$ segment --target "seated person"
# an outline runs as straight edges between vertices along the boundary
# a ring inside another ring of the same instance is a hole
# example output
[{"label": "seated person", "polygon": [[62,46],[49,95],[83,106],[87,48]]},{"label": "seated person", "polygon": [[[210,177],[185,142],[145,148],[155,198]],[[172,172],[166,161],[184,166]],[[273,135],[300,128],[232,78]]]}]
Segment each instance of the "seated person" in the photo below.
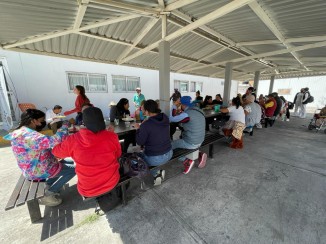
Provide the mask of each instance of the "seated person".
[{"label": "seated person", "polygon": [[322,108],[319,114],[319,118],[316,120],[316,126],[318,126],[318,127],[322,125],[324,121],[325,123],[326,121],[326,106],[323,108]]},{"label": "seated person", "polygon": [[120,119],[120,120],[124,117],[128,115],[130,116],[129,106],[129,102],[128,99],[124,98],[121,98],[119,102],[118,102],[116,106],[113,105],[111,108],[110,113],[110,121],[112,122],[116,119]]},{"label": "seated person", "polygon": [[[200,147],[203,142],[205,138],[205,117],[203,111],[195,106],[191,102],[191,96],[184,96],[180,98],[181,107],[184,112],[188,114],[189,120],[185,121],[182,125],[183,129],[182,135],[182,139],[177,139],[179,140],[172,141],[172,149],[180,148],[191,149],[196,149]],[[180,160],[182,160],[185,167],[183,173],[188,174],[191,170],[194,165],[195,161],[181,156]],[[207,154],[205,153],[199,152],[199,163],[198,168],[202,168],[206,166]]]},{"label": "seated person", "polygon": [[214,106],[212,98],[212,96],[207,95],[204,100],[204,101],[201,106],[201,108],[208,108],[212,109]]},{"label": "seated person", "polygon": [[223,113],[229,113],[230,117],[228,122],[223,126],[222,130],[225,136],[230,137],[232,138],[232,142],[230,145],[230,147],[235,149],[239,149],[243,148],[243,131],[245,128],[245,115],[243,107],[241,105],[241,101],[239,96],[232,98],[232,104],[230,107],[226,108],[222,108],[220,111]]},{"label": "seated person", "polygon": [[59,129],[62,125],[63,122],[62,122],[61,118],[56,117],[59,116],[60,116],[61,110],[62,112],[62,107],[59,105],[55,105],[53,109],[50,109],[46,111],[46,122],[48,126],[48,128],[52,130],[54,135],[57,131],[57,129]]},{"label": "seated person", "polygon": [[201,107],[201,105],[203,102],[203,98],[204,97],[200,96],[200,91],[198,91],[200,90],[196,91],[196,96],[193,102],[193,104],[198,105],[196,106]]},{"label": "seated person", "polygon": [[252,129],[255,125],[260,123],[261,117],[261,108],[256,102],[255,104],[255,99],[254,95],[247,95],[245,99],[245,103],[248,104],[244,106],[245,120],[246,130],[243,132],[252,132],[253,129]]},{"label": "seated person", "polygon": [[143,110],[143,106],[145,102],[145,100],[144,100],[140,103],[140,107],[135,110],[135,117],[136,121],[140,121],[141,122],[143,121],[145,117],[144,116]]},{"label": "seated person", "polygon": [[[144,146],[144,152],[140,155],[149,166],[157,166],[165,163],[171,159],[173,154],[171,143],[169,136],[169,118],[158,108],[158,104],[152,100],[147,100],[144,104],[144,114],[149,117],[141,125],[135,124],[137,130],[136,135],[136,141],[138,145]],[[164,169],[159,171],[151,172],[154,177],[154,185],[160,185],[164,179],[165,173]]]},{"label": "seated person", "polygon": [[175,94],[172,98],[172,102],[173,102],[170,112],[170,117],[169,115],[170,123],[170,136],[171,140],[173,140],[173,136],[176,131],[177,126],[178,127],[182,130],[183,130],[179,123],[183,123],[190,119],[189,118],[187,114],[180,109],[179,108],[181,104],[180,101],[180,97],[176,95]]},{"label": "seated person", "polygon": [[85,127],[78,132],[70,136],[60,144],[55,146],[53,149],[53,154],[58,158],[72,157],[76,164],[76,173],[78,178],[77,187],[78,191],[82,196],[89,197],[96,197],[109,192],[118,184],[120,178],[119,169],[119,164],[118,159],[121,154],[121,147],[119,143],[118,136],[113,132],[107,130],[102,112],[99,108],[93,107],[89,107],[83,110],[83,119]]},{"label": "seated person", "polygon": [[275,99],[274,98],[273,94],[269,94],[266,102],[262,104],[260,104],[265,110],[265,128],[267,128],[268,124],[271,126],[273,125],[274,115],[277,105],[277,103]]},{"label": "seated person", "polygon": [[46,181],[47,189],[44,197],[40,199],[40,204],[43,204],[47,206],[56,206],[62,203],[59,193],[60,189],[71,179],[75,176],[75,168],[71,161],[59,160],[52,154],[51,149],[53,147],[64,140],[68,135],[68,125],[64,123],[54,136],[49,136],[38,133],[46,124],[45,119],[45,113],[36,109],[27,109],[21,116],[21,120],[19,126],[11,133],[5,136],[4,139],[11,141],[12,149],[17,160],[18,166],[21,170],[24,177],[29,180],[36,181]]},{"label": "seated person", "polygon": [[220,94],[217,94],[215,98],[212,102],[215,106],[215,104],[222,105],[223,105],[223,100]]}]

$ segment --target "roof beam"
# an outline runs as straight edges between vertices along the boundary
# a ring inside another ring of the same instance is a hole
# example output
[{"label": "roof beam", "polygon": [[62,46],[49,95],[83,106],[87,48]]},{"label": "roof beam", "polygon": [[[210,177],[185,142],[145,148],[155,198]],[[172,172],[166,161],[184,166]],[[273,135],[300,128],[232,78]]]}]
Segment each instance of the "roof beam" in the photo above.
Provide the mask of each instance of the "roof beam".
[{"label": "roof beam", "polygon": [[89,0],[80,0],[79,3],[79,5],[76,18],[75,19],[74,26],[73,24],[73,29],[75,29],[79,28],[82,22],[84,16],[86,12],[88,6]]},{"label": "roof beam", "polygon": [[279,44],[281,44],[281,41],[277,40],[264,40],[260,41],[251,41],[243,42],[239,42],[235,45],[243,46],[246,46],[261,45]]},{"label": "roof beam", "polygon": [[[210,41],[223,46],[224,47],[225,47],[231,51],[236,53],[242,56],[248,56],[239,50],[240,47],[242,51],[243,51],[247,53],[247,54],[254,55],[255,53],[246,48],[242,47],[230,39],[217,32],[206,25],[204,25],[197,28],[221,40],[220,42],[216,41],[211,39],[213,38],[209,38],[202,33],[201,33],[197,30],[193,30],[192,32]],[[172,14],[184,21],[188,23],[192,23],[193,21],[191,17],[179,11],[175,10],[176,11],[172,11]],[[169,21],[179,26],[185,27],[184,26],[170,18]],[[260,63],[262,64],[269,67],[271,66],[265,63]],[[257,60],[254,61],[259,63],[261,62]]]},{"label": "roof beam", "polygon": [[[133,44],[126,42],[110,38],[104,37],[106,36],[101,36],[94,34],[83,32],[79,32],[75,34],[79,34],[88,37],[97,39],[103,41],[110,42],[114,43],[131,47],[137,49],[142,50],[143,48],[144,47],[134,46]],[[173,54],[170,54],[171,57],[185,61],[185,60],[191,62],[198,64],[200,62],[196,61],[198,60],[192,59],[175,54],[171,53]],[[159,52],[156,50],[153,50],[149,51],[149,52],[157,54]],[[209,64],[205,64],[203,65],[207,65]],[[201,64],[203,64],[202,62]]]},{"label": "roof beam", "polygon": [[170,4],[165,7],[164,11],[170,11],[181,8],[185,6],[198,1],[199,0],[179,0]]},{"label": "roof beam", "polygon": [[138,44],[154,26],[160,19],[152,19],[148,21],[142,30],[142,31],[138,33],[133,42],[132,46],[129,47],[124,50],[121,54],[117,60],[117,63],[120,64],[121,60],[127,56]]},{"label": "roof beam", "polygon": [[208,66],[224,65],[225,64],[228,62],[238,62],[247,60],[252,59],[270,57],[268,56],[273,56],[287,53],[301,51],[309,49],[317,48],[326,46],[326,41],[322,41],[324,42],[319,42],[311,44],[304,45],[287,49],[285,49],[274,51],[263,53],[253,55],[239,58],[234,59],[221,62],[214,63],[212,64],[206,65],[206,67],[197,67],[190,69],[186,70],[182,70],[185,72],[187,71],[200,69],[205,68]]},{"label": "roof beam", "polygon": [[126,16],[122,16],[114,19],[110,19],[102,21],[79,28],[75,29],[70,29],[62,31],[55,32],[51,34],[46,34],[41,36],[35,37],[35,36],[27,38],[27,40],[21,41],[19,41],[15,43],[3,46],[4,49],[9,49],[15,47],[29,44],[54,38],[74,33],[77,33],[86,30],[116,23],[132,19],[139,17],[139,15],[128,15]]},{"label": "roof beam", "polygon": [[125,3],[118,2],[110,0],[91,0],[89,1],[93,2],[109,6],[123,9],[131,11],[138,14],[147,15],[158,16],[160,13],[161,12],[157,9],[145,7],[139,7],[138,5],[134,5]]},{"label": "roof beam", "polygon": [[[254,0],[235,0],[221,7],[201,18],[180,29],[169,35],[164,38],[165,41],[170,41],[191,31],[216,19],[225,15],[237,9],[242,7],[247,4]],[[120,61],[122,62],[120,63],[124,63],[141,55],[157,47],[161,41],[162,40],[160,40],[135,53],[135,54],[129,56]]]},{"label": "roof beam", "polygon": [[[226,48],[227,47],[223,47],[219,49],[217,49],[217,50],[210,53],[206,55],[201,57],[198,61],[199,62],[200,62],[208,58],[209,57],[213,56],[219,53],[224,51]],[[191,67],[195,67],[193,66],[197,64],[192,64],[188,66],[186,66],[178,70],[177,72],[179,72],[183,69],[189,68]]]},{"label": "roof beam", "polygon": [[158,3],[161,9],[164,9],[165,7],[165,5],[164,0],[158,0]]},{"label": "roof beam", "polygon": [[[326,40],[326,36],[312,36],[310,37],[291,38],[289,38],[284,40],[283,42],[286,43],[292,43],[309,42],[313,42],[324,41]],[[255,41],[239,42],[235,45],[240,46],[244,46],[261,45],[277,44],[281,44],[283,43],[279,40],[261,40],[259,41]]]},{"label": "roof beam", "polygon": [[[250,3],[249,2],[249,6],[254,12],[263,22],[271,31],[282,43],[286,48],[292,48],[293,46],[289,44],[285,43],[285,39],[282,34],[274,23],[257,2],[256,0]],[[300,59],[298,55],[294,52],[290,52],[299,63],[304,66],[307,71],[309,69],[303,65],[305,64],[300,60]]]}]

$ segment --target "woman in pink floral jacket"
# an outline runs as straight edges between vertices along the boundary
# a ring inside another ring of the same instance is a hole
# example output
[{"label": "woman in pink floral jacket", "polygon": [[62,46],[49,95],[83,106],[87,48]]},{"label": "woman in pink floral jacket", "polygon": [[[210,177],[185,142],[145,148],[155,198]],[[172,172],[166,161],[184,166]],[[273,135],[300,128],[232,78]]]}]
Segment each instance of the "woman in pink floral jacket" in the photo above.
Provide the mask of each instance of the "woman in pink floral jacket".
[{"label": "woman in pink floral jacket", "polygon": [[50,136],[44,135],[38,132],[46,125],[45,119],[45,115],[42,111],[35,109],[27,109],[21,116],[21,121],[18,127],[11,133],[5,136],[4,139],[11,141],[12,149],[17,161],[18,165],[26,179],[34,181],[40,181],[45,180],[48,188],[45,193],[45,197],[40,200],[40,203],[49,206],[55,206],[60,204],[62,200],[59,196],[59,192],[63,185],[75,176],[75,168],[72,163],[64,160],[58,161],[51,152],[51,148],[63,141],[68,136],[68,125],[63,125],[54,136]]}]

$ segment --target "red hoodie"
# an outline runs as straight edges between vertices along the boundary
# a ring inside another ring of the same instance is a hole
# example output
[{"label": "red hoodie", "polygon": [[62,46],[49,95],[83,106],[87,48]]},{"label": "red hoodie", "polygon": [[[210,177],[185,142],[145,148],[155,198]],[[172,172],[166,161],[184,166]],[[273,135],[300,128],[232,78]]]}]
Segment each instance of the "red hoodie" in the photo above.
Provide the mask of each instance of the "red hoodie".
[{"label": "red hoodie", "polygon": [[121,156],[121,147],[119,143],[118,137],[115,133],[104,130],[97,133],[96,134],[87,129],[81,129],[79,132],[70,136],[60,144],[53,148],[52,153],[58,158],[72,157],[76,164],[76,172],[78,179],[77,187],[79,192],[82,196],[91,197],[98,196],[111,190],[116,186],[120,179],[118,158]]}]

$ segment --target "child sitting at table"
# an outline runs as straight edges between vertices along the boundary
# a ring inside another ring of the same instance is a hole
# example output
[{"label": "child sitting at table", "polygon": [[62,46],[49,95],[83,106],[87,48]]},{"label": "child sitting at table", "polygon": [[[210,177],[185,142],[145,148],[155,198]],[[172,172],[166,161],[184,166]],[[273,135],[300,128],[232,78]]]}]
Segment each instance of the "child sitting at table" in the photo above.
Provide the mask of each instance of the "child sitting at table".
[{"label": "child sitting at table", "polygon": [[170,136],[171,140],[173,140],[173,136],[176,131],[176,129],[178,126],[180,130],[183,131],[183,129],[180,124],[180,123],[184,123],[188,121],[189,119],[188,114],[182,111],[181,108],[180,97],[176,94],[175,93],[172,97],[172,101],[173,103],[170,112],[170,117],[169,115],[170,123]]}]

